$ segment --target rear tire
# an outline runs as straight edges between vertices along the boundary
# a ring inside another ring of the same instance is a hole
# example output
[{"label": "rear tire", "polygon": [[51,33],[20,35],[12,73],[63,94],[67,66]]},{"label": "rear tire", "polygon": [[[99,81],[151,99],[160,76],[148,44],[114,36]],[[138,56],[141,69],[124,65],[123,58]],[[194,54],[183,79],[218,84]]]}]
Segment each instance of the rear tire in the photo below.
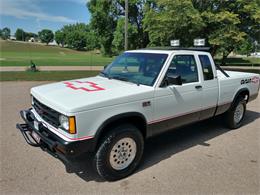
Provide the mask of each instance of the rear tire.
[{"label": "rear tire", "polygon": [[243,119],[245,115],[246,109],[246,99],[245,101],[244,97],[241,96],[237,98],[234,103],[231,107],[227,112],[226,114],[226,118],[227,126],[231,129],[235,129],[241,127]]},{"label": "rear tire", "polygon": [[99,175],[108,181],[112,181],[120,179],[125,177],[131,174],[135,170],[139,163],[141,159],[143,153],[144,143],[143,137],[140,131],[134,126],[130,124],[122,124],[112,129],[112,130],[103,138],[95,155],[94,164]]}]

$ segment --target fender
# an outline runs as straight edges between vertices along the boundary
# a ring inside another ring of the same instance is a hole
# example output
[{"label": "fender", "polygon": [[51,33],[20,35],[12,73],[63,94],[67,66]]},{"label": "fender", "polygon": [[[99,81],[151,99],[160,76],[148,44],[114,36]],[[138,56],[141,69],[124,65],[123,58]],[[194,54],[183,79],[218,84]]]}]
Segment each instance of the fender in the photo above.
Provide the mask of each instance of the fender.
[{"label": "fender", "polygon": [[233,100],[231,106],[232,107],[235,101],[240,94],[244,94],[248,95],[247,99],[246,100],[248,103],[249,97],[250,96],[249,89],[245,87],[243,88],[242,88],[238,90],[233,98]]},{"label": "fender", "polygon": [[99,127],[94,137],[96,145],[97,146],[99,140],[102,136],[106,127],[111,124],[117,121],[120,121],[125,119],[134,118],[138,118],[141,120],[139,121],[135,121],[138,127],[143,127],[140,129],[142,134],[143,134],[144,138],[146,138],[147,130],[147,121],[144,115],[138,112],[128,112],[126,113],[122,113],[111,117],[104,121]]}]

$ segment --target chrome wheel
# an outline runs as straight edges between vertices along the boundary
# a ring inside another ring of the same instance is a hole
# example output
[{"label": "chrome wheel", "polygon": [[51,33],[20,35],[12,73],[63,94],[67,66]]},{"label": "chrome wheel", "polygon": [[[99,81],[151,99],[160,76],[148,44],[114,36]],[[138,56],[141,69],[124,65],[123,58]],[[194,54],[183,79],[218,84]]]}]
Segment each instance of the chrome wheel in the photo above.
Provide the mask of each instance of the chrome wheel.
[{"label": "chrome wheel", "polygon": [[237,125],[242,119],[244,114],[244,105],[241,103],[239,103],[236,108],[234,114],[234,121]]},{"label": "chrome wheel", "polygon": [[136,155],[136,142],[131,138],[122,138],[114,145],[110,153],[109,162],[110,160],[110,164],[114,170],[122,170],[128,167],[133,161]]}]

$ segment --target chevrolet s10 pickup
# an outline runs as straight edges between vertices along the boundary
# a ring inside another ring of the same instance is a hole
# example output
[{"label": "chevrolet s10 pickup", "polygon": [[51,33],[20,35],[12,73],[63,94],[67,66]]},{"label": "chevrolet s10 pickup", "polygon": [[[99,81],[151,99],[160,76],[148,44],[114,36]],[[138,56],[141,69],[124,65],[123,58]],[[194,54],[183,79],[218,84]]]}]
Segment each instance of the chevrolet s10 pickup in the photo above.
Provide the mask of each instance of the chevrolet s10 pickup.
[{"label": "chevrolet s10 pickup", "polygon": [[33,146],[41,148],[56,157],[67,159],[73,159],[83,155],[93,154],[94,167],[100,176],[109,181],[117,180],[126,177],[134,171],[140,162],[144,148],[144,141],[148,138],[175,128],[223,114],[230,129],[238,128],[242,125],[247,103],[253,100],[258,96],[259,88],[259,74],[225,71],[216,66],[209,52],[194,48],[172,49],[144,49],[124,52],[95,77],[85,78],[43,85],[31,88],[32,107],[19,113],[25,122],[17,125],[27,143]]}]

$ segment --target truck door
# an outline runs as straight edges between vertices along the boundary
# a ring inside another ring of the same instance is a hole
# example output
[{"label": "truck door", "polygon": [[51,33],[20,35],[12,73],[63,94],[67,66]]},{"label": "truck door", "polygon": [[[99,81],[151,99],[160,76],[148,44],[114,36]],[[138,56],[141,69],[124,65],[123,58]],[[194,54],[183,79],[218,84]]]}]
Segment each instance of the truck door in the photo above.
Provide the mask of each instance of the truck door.
[{"label": "truck door", "polygon": [[219,92],[219,88],[218,81],[216,74],[216,70],[217,69],[213,68],[214,63],[212,59],[209,55],[205,54],[199,54],[198,56],[202,71],[203,75],[202,82],[201,81],[202,89],[202,102],[203,102],[200,115],[200,120],[201,120],[212,117],[214,115],[217,104]]},{"label": "truck door", "polygon": [[167,130],[189,123],[199,120],[200,116],[200,112],[202,104],[202,88],[201,82],[199,77],[197,64],[194,55],[181,54],[177,54],[173,56],[168,69],[165,75],[180,75],[182,80],[182,85],[174,85],[162,87],[155,88],[154,105],[154,120],[149,123],[153,130],[154,134],[161,133],[158,131],[163,131]]}]

